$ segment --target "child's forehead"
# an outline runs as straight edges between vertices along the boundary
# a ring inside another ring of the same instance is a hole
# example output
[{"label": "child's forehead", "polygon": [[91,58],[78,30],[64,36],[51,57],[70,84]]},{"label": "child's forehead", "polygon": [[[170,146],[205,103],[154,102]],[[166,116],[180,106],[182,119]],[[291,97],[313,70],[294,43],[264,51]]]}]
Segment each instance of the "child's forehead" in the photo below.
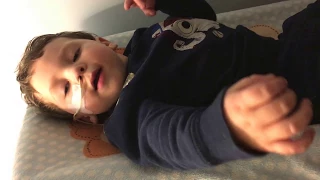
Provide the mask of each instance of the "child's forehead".
[{"label": "child's forehead", "polygon": [[48,43],[43,49],[43,56],[47,57],[48,56],[52,57],[53,56],[58,56],[66,53],[68,49],[78,42],[79,42],[80,39],[74,39],[62,37],[58,37],[60,38],[57,38]]},{"label": "child's forehead", "polygon": [[51,65],[57,63],[56,61],[58,60],[61,55],[62,52],[69,43],[70,45],[70,43],[72,39],[68,38],[58,37],[60,38],[57,38],[48,43],[43,49],[43,53],[41,57],[37,58],[31,70],[32,70],[33,73],[34,71],[39,68],[36,68],[38,64],[47,64],[49,63]]},{"label": "child's forehead", "polygon": [[69,43],[70,41],[69,39],[65,38],[56,38],[47,44],[43,49],[43,55],[38,59],[43,59],[52,58],[60,55],[61,53]]},{"label": "child's forehead", "polygon": [[46,51],[48,49],[60,47],[62,47],[75,40],[75,39],[68,38],[64,37],[59,37],[55,39],[50,42],[44,47],[44,51]]}]

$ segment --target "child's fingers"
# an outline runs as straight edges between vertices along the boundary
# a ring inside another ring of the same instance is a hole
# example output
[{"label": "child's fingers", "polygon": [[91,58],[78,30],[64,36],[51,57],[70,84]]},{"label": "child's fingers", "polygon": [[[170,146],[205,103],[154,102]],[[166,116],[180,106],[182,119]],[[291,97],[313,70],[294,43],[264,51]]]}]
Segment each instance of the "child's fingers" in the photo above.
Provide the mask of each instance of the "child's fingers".
[{"label": "child's fingers", "polygon": [[134,0],[135,4],[142,10],[144,10],[146,7],[146,0]]},{"label": "child's fingers", "polygon": [[272,141],[283,139],[288,139],[299,133],[304,131],[308,126],[308,125],[312,119],[313,113],[309,100],[304,99],[306,100],[303,100],[299,106],[299,107],[293,114],[286,118],[269,126],[265,128],[264,133],[265,136]]},{"label": "child's fingers", "polygon": [[277,141],[271,144],[270,144],[269,148],[270,150],[268,151],[284,155],[290,155],[297,154],[305,152],[310,145],[311,145],[314,138],[315,133],[313,129],[309,127],[299,139],[295,140],[290,140],[292,139],[287,140]]},{"label": "child's fingers", "polygon": [[129,10],[130,8],[134,3],[134,1],[132,0],[125,0],[124,4],[124,8],[125,10]]},{"label": "child's fingers", "polygon": [[287,87],[287,82],[284,78],[280,77],[275,77],[270,80],[266,81],[262,81],[255,83],[240,91],[240,95],[239,97],[245,106],[242,107],[246,108],[256,108],[257,106],[261,106],[277,96],[279,94],[284,91]]},{"label": "child's fingers", "polygon": [[262,80],[269,80],[276,77],[276,76],[272,74],[263,75],[257,74],[255,74],[244,78],[240,80],[231,87],[232,91],[234,91],[246,88],[247,87],[252,84]]},{"label": "child's fingers", "polygon": [[145,8],[143,9],[141,9],[145,15],[150,16],[154,16],[156,14],[155,9],[155,0],[145,0]]},{"label": "child's fingers", "polygon": [[146,9],[154,10],[155,6],[155,0],[146,0],[145,5]]},{"label": "child's fingers", "polygon": [[144,9],[143,11],[146,16],[154,16],[156,14],[155,10],[148,9]]},{"label": "child's fingers", "polygon": [[127,10],[128,10],[132,7],[137,7],[137,6],[143,11],[146,7],[146,0],[125,0],[124,5],[124,9]]},{"label": "child's fingers", "polygon": [[129,7],[132,8],[136,7],[138,6],[134,3]]},{"label": "child's fingers", "polygon": [[268,103],[265,105],[258,107],[256,110],[252,111],[254,119],[259,119],[259,121],[260,125],[265,126],[263,125],[268,125],[277,121],[278,121],[286,116],[295,108],[297,101],[296,95],[291,89],[287,89],[282,93],[281,93]]},{"label": "child's fingers", "polygon": [[255,74],[244,78],[243,78],[234,84],[227,90],[225,98],[226,105],[227,104],[234,106],[239,106],[239,108],[243,108],[244,102],[242,101],[246,100],[241,96],[241,92],[245,91],[248,87],[260,81],[269,81],[275,78],[275,75],[272,74],[264,75]]}]

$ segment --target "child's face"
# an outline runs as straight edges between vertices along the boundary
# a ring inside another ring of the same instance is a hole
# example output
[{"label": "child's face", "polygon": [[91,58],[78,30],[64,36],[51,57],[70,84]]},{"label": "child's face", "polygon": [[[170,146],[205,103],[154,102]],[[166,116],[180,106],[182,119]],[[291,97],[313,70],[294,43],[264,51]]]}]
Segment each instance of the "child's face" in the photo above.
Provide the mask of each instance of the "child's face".
[{"label": "child's face", "polygon": [[[72,84],[77,84],[80,76],[82,77],[82,89],[85,108],[95,114],[99,114],[107,111],[117,100],[122,89],[125,78],[127,61],[126,57],[120,54],[115,53],[112,49],[98,41],[82,39],[56,38],[45,47],[43,56],[36,60],[32,68],[32,73],[31,84],[37,92],[36,97],[40,98],[46,103],[50,103],[55,105],[69,113],[74,114],[75,110],[70,108],[70,104],[72,97]],[[96,73],[100,71],[102,73]],[[101,74],[99,76],[95,74]],[[100,78],[98,80],[94,78]]]}]

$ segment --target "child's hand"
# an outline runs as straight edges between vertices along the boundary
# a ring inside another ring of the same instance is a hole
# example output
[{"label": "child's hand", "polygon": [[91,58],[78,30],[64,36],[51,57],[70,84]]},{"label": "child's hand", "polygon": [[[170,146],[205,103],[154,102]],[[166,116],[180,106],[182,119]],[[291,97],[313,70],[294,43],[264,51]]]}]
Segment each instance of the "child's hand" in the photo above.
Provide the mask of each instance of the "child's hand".
[{"label": "child's hand", "polygon": [[155,7],[155,0],[125,0],[124,4],[124,8],[125,10],[129,10],[132,7],[138,7],[142,10],[145,15],[150,16],[154,16],[156,14]]},{"label": "child's hand", "polygon": [[[305,151],[312,142],[315,133],[308,125],[312,118],[313,114],[311,101],[303,99],[296,110],[292,112],[298,102],[296,95],[292,90],[287,87],[287,83],[285,79],[281,77],[277,77],[269,74],[270,75],[255,75],[242,79],[227,90],[224,101],[224,109],[227,122],[236,141],[246,148],[258,151],[276,153],[286,155],[301,153]],[[304,131],[303,136],[293,141],[292,137]]]}]

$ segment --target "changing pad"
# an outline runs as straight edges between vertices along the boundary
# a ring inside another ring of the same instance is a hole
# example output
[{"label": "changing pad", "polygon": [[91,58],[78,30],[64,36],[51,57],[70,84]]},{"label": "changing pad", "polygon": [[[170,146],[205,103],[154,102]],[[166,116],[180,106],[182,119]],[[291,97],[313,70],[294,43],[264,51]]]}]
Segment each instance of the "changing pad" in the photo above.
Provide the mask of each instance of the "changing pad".
[{"label": "changing pad", "polygon": [[[84,156],[83,149],[86,142],[71,137],[70,130],[68,122],[37,114],[34,108],[28,108],[25,117],[17,149],[16,159],[14,169],[14,180],[31,179],[36,180],[40,179],[49,180],[53,179],[62,180],[109,179],[113,180],[120,179],[171,179],[175,180],[202,179],[222,180],[226,179],[247,180],[269,180],[284,179],[313,180],[320,179],[320,127],[315,126],[317,133],[315,140],[311,147],[306,153],[294,156],[283,156],[272,154],[259,158],[235,161],[207,169],[187,171],[182,172],[157,168],[143,168],[134,164],[130,161],[121,153],[98,158],[88,158]],[[279,31],[284,20],[288,17],[303,9],[310,3],[314,2],[314,0],[293,0],[236,11],[218,14],[218,21],[232,27],[241,24],[250,27],[257,24],[269,25]],[[125,47],[132,35],[133,31],[126,32],[106,37],[105,38],[119,44],[120,47]]]}]

